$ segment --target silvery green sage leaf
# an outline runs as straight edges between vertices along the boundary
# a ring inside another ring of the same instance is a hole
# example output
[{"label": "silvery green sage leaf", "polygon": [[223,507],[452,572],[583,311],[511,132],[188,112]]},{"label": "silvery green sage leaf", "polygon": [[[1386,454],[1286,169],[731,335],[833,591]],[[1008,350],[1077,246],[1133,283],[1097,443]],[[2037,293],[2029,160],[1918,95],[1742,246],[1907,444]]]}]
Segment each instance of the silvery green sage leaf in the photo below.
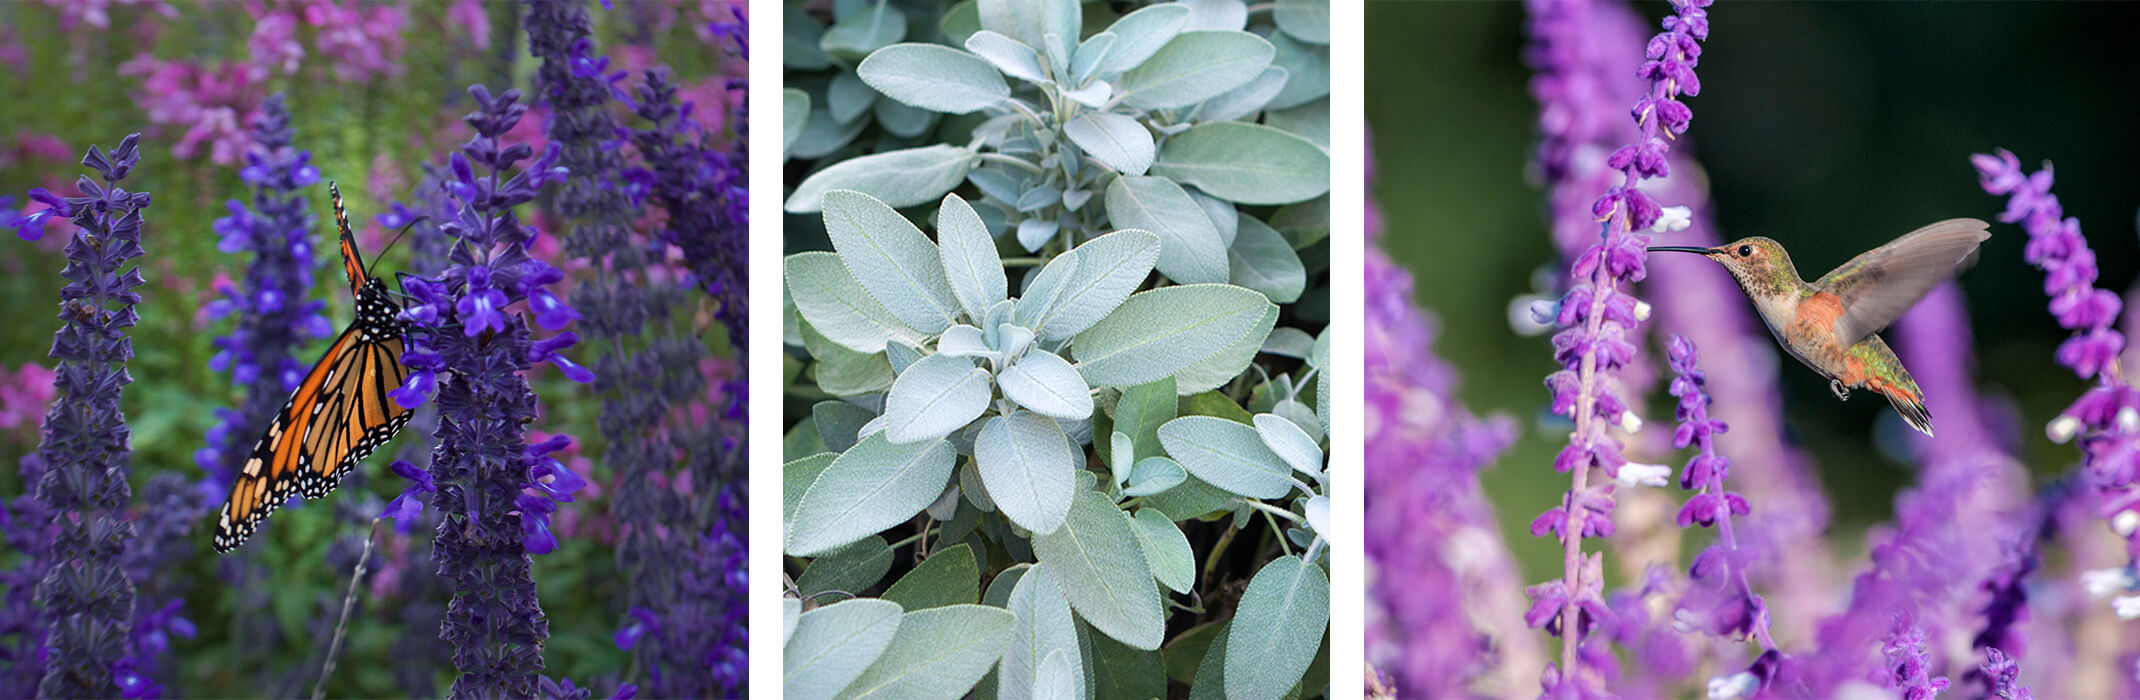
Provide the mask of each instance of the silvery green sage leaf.
[{"label": "silvery green sage leaf", "polygon": [[1132,474],[1132,470],[1136,457],[1134,442],[1130,436],[1118,430],[1110,431],[1110,438],[1108,454],[1108,465],[1111,472],[1114,487],[1118,489],[1128,484]]},{"label": "silvery green sage leaf", "polygon": [[1173,376],[1176,372],[1219,354],[1277,311],[1262,295],[1251,290],[1224,284],[1198,284],[1165,287],[1132,295],[1110,315],[1076,337],[1073,344],[1080,370],[1091,384],[1102,386],[1131,386]]},{"label": "silvery green sage leaf", "polygon": [[1330,41],[1328,0],[1277,0],[1273,15],[1277,26],[1287,34],[1304,42],[1327,45]]},{"label": "silvery green sage leaf", "polygon": [[827,106],[834,118],[844,123],[858,118],[869,111],[880,95],[858,77],[851,73],[842,72],[835,76],[827,88]]},{"label": "silvery green sage leaf", "polygon": [[1031,696],[1036,700],[1076,700],[1082,696],[1084,685],[1081,668],[1072,655],[1058,649],[1048,653],[1036,673]]},{"label": "silvery green sage leaf", "polygon": [[1187,479],[1187,472],[1175,461],[1163,456],[1150,456],[1137,460],[1129,473],[1128,485],[1123,490],[1124,495],[1133,497],[1148,496],[1164,492],[1181,484]]},{"label": "silvery green sage leaf", "polygon": [[1041,32],[1045,42],[1043,48],[1054,60],[1058,71],[1065,71],[1069,65],[1069,58],[1076,47],[1078,39],[1082,34],[1082,13],[1081,0],[1042,0]]},{"label": "silvery green sage leaf", "polygon": [[1034,48],[1042,46],[1045,31],[1043,15],[1046,10],[1042,0],[975,0],[982,28],[1015,38]]},{"label": "silvery green sage leaf", "polygon": [[1289,76],[1285,68],[1274,65],[1265,69],[1257,78],[1248,83],[1202,103],[1195,114],[1194,120],[1200,122],[1232,121],[1250,116],[1261,110],[1284,88]]},{"label": "silvery green sage leaf", "polygon": [[1093,408],[1090,386],[1073,366],[1053,353],[1034,348],[1020,357],[997,376],[997,382],[1004,395],[1021,406],[1042,415],[1067,421],[1090,418]]},{"label": "silvery green sage leaf", "polygon": [[1276,51],[1269,41],[1245,31],[1188,31],[1177,35],[1148,59],[1123,73],[1120,80],[1121,101],[1129,106],[1148,110],[1187,107],[1232,90],[1256,78],[1271,62]]},{"label": "silvery green sage leaf", "polygon": [[856,443],[861,427],[877,416],[873,412],[845,401],[829,400],[816,403],[812,408],[812,415],[819,433],[827,448],[834,452],[844,452]]},{"label": "silvery green sage leaf", "polygon": [[1331,537],[1329,520],[1330,514],[1330,500],[1327,496],[1318,495],[1310,498],[1305,505],[1305,515],[1311,527],[1320,536],[1326,540]]},{"label": "silvery green sage leaf", "polygon": [[791,640],[798,624],[801,612],[801,603],[800,599],[785,596],[782,600],[783,624],[783,645]]},{"label": "silvery green sage leaf", "polygon": [[799,314],[825,338],[856,352],[873,353],[882,349],[887,340],[917,341],[922,337],[880,303],[854,278],[835,253],[820,251],[793,254],[785,260],[785,278],[790,296]]},{"label": "silvery green sage leaf", "polygon": [[1296,135],[1267,126],[1235,122],[1203,123],[1167,140],[1150,172],[1192,185],[1216,197],[1241,204],[1272,205],[1306,201],[1329,191],[1329,155],[1317,145]]},{"label": "silvery green sage leaf", "polygon": [[783,697],[801,700],[830,700],[869,667],[891,644],[901,624],[903,612],[898,604],[877,599],[857,598],[831,604],[800,614],[793,633],[783,646]]},{"label": "silvery green sage leaf", "polygon": [[1033,274],[1018,301],[1018,307],[1012,320],[1021,327],[1034,328],[1056,305],[1058,300],[1075,279],[1082,264],[1082,255],[1077,248],[1057,253],[1039,272]]},{"label": "silvery green sage leaf", "polygon": [[1108,498],[1093,490],[1078,490],[1064,525],[1053,532],[1035,537],[1033,548],[1046,571],[1075,611],[1096,630],[1134,649],[1156,650],[1164,639],[1165,625],[1161,603],[1135,533]]},{"label": "silvery green sage leaf", "polygon": [[1179,34],[1191,13],[1189,8],[1179,4],[1162,3],[1150,5],[1121,17],[1106,31],[1116,36],[1115,44],[1109,50],[1097,72],[1101,75],[1117,73],[1133,68],[1144,62]]},{"label": "silvery green sage leaf", "polygon": [[802,132],[805,122],[810,112],[810,99],[808,93],[794,88],[783,89],[783,151],[790,149]]},{"label": "silvery green sage leaf", "polygon": [[1032,331],[1021,326],[1007,323],[999,328],[998,339],[1000,344],[999,351],[1005,356],[1014,358],[1023,353],[1032,346],[1035,337]]},{"label": "silvery green sage leaf", "polygon": [[[1069,683],[1073,692],[1069,697],[1083,697],[1084,672],[1081,665],[1072,666],[1077,671],[1064,679],[1043,680],[1040,666],[1051,656],[1066,656],[1073,665],[1081,658],[1076,624],[1068,602],[1049,575],[1035,575],[1030,569],[1017,579],[1005,607],[1018,617],[1010,644],[1004,649],[1000,668],[1002,697],[1031,697],[1045,683]],[[1032,568],[1045,568],[1043,563]]]},{"label": "silvery green sage leaf", "polygon": [[[1304,43],[1283,32],[1271,36],[1270,40],[1274,47],[1273,64],[1284,67],[1290,73],[1286,85],[1264,108],[1269,111],[1280,113],[1323,100],[1330,93],[1329,47]],[[1324,117],[1315,127],[1327,131],[1327,111]],[[1267,121],[1271,126],[1285,128],[1275,116]],[[1285,129],[1304,136],[1312,136],[1298,129]]]},{"label": "silvery green sage leaf", "polygon": [[1185,29],[1190,30],[1240,30],[1247,24],[1248,8],[1245,0],[1181,0],[1182,4],[1194,10]]},{"label": "silvery green sage leaf", "polygon": [[1195,582],[1194,556],[1186,537],[1175,523],[1159,510],[1151,508],[1141,508],[1131,519],[1147,561],[1156,580],[1177,593],[1190,593]]},{"label": "silvery green sage leaf", "polygon": [[1124,175],[1143,175],[1152,163],[1156,153],[1156,147],[1151,134],[1133,118],[1110,112],[1088,111],[1072,119],[1064,125],[1064,132],[1071,140],[1097,160]]},{"label": "silvery green sage leaf", "polygon": [[908,368],[921,359],[922,353],[919,348],[897,340],[891,340],[886,342],[885,355],[895,374],[905,372]]},{"label": "silvery green sage leaf", "polygon": [[1073,53],[1070,83],[1078,85],[1085,84],[1096,76],[1117,39],[1117,35],[1109,31],[1103,31],[1085,39]]},{"label": "silvery green sage leaf", "polygon": [[882,391],[890,386],[894,374],[882,352],[856,352],[827,339],[805,320],[797,325],[805,347],[815,361],[813,378],[822,390],[836,396],[849,396]]},{"label": "silvery green sage leaf", "polygon": [[905,14],[887,2],[875,2],[866,10],[849,14],[835,23],[820,39],[818,47],[828,55],[847,60],[859,59],[880,48],[898,41],[908,32]]},{"label": "silvery green sage leaf", "polygon": [[[1042,342],[1053,343],[1067,339],[1089,328],[1115,310],[1149,275],[1160,253],[1160,238],[1142,230],[1124,230],[1093,238],[1057,259],[1069,258],[1075,265],[1065,265],[1063,278],[1045,305],[1021,306],[1021,312],[1031,309],[1034,313],[1020,316],[1021,323],[1034,330]],[[1054,260],[1042,273],[1043,278],[1057,265]]]},{"label": "silvery green sage leaf", "polygon": [[1017,411],[1008,416],[998,416],[986,420],[974,445],[975,461],[990,498],[1004,514],[1014,522],[1038,535],[1053,532],[1061,526],[1070,506],[1080,454],[1070,443],[1055,419],[1028,411]]},{"label": "silvery green sage leaf", "polygon": [[1199,479],[1219,488],[1247,497],[1261,499],[1277,499],[1286,496],[1293,488],[1290,465],[1264,443],[1255,428],[1226,419],[1208,416],[1185,416],[1171,421],[1158,430],[1159,438],[1170,456]]},{"label": "silvery green sage leaf", "polygon": [[950,477],[955,453],[950,444],[944,440],[895,446],[877,433],[861,440],[823,470],[799,499],[791,526],[785,534],[785,552],[795,556],[816,556],[874,534],[910,518],[935,500]]},{"label": "silvery green sage leaf", "polygon": [[977,213],[966,201],[955,195],[946,195],[939,210],[938,235],[944,271],[955,297],[970,319],[980,321],[989,307],[1007,297],[1007,280],[995,240]]},{"label": "silvery green sage leaf", "polygon": [[1291,420],[1277,415],[1267,413],[1254,416],[1253,421],[1257,432],[1268,447],[1296,471],[1304,475],[1318,480],[1322,479],[1323,452],[1313,438]]},{"label": "silvery green sage leaf", "polygon": [[1103,108],[1113,94],[1113,85],[1105,80],[1094,80],[1078,88],[1062,90],[1062,95],[1088,107],[1096,109]]},{"label": "silvery green sage leaf", "polygon": [[982,58],[948,47],[934,44],[907,43],[892,45],[876,50],[855,69],[863,80],[886,96],[914,107],[949,114],[967,114],[997,104],[1010,95],[1009,87],[995,67]]},{"label": "silvery green sage leaf", "polygon": [[1000,355],[987,346],[981,329],[969,325],[959,324],[950,327],[938,339],[937,353],[953,357],[979,357],[992,359]]},{"label": "silvery green sage leaf", "polygon": [[1040,57],[1033,48],[1015,39],[993,31],[981,30],[970,37],[963,43],[967,50],[986,59],[1004,74],[1036,84],[1050,83],[1042,66]]},{"label": "silvery green sage leaf", "polygon": [[936,123],[939,114],[909,106],[895,100],[879,99],[874,102],[872,109],[876,122],[892,134],[905,138],[917,138],[928,132]]},{"label": "silvery green sage leaf", "polygon": [[963,696],[996,664],[1017,617],[999,608],[974,604],[960,604],[904,613],[894,639],[872,665],[840,694],[858,700],[866,698],[953,698]]},{"label": "silvery green sage leaf", "polygon": [[1326,432],[1322,419],[1314,410],[1298,400],[1289,398],[1279,401],[1273,405],[1271,412],[1292,422],[1304,432],[1312,440],[1318,443],[1324,439]]},{"label": "silvery green sage leaf", "polygon": [[1119,177],[1107,189],[1105,203],[1108,214],[1116,226],[1148,231],[1161,237],[1161,249],[1156,265],[1161,272],[1176,281],[1186,284],[1224,282],[1229,278],[1226,245],[1216,227],[1198,204],[1175,181],[1162,177]]},{"label": "silvery green sage leaf", "polygon": [[1060,231],[1060,222],[1051,218],[1029,218],[1020,221],[1016,231],[1016,237],[1021,246],[1028,252],[1036,252]]},{"label": "silvery green sage leaf", "polygon": [[991,395],[989,372],[974,366],[969,359],[938,354],[924,357],[897,376],[887,396],[885,406],[886,436],[894,444],[908,444],[938,440],[971,422],[985,411]]},{"label": "silvery green sage leaf", "polygon": [[1277,698],[1296,685],[1316,656],[1329,622],[1329,579],[1320,568],[1297,557],[1280,557],[1265,565],[1251,581],[1240,602],[1228,634],[1224,668],[1226,696],[1235,698],[1252,697]]},{"label": "silvery green sage leaf", "polygon": [[796,214],[818,213],[822,210],[822,199],[828,191],[844,189],[857,191],[874,197],[891,207],[911,207],[938,200],[964,181],[975,160],[974,153],[964,148],[941,144],[866,155],[844,160],[810,175],[798,186],[785,203],[785,211]]},{"label": "silvery green sage leaf", "polygon": [[1238,219],[1239,233],[1229,252],[1231,280],[1235,284],[1262,292],[1275,303],[1288,304],[1297,301],[1305,288],[1307,277],[1303,264],[1284,236],[1254,216],[1242,216]]},{"label": "silvery green sage leaf", "polygon": [[915,226],[890,206],[863,193],[836,189],[824,195],[824,218],[827,234],[847,269],[891,314],[910,327],[927,334],[938,334],[955,322],[959,308],[945,274],[938,247]]},{"label": "silvery green sage leaf", "polygon": [[1209,391],[1225,385],[1244,372],[1276,323],[1279,313],[1278,306],[1268,306],[1262,319],[1215,354],[1175,373],[1178,391],[1185,395]]}]

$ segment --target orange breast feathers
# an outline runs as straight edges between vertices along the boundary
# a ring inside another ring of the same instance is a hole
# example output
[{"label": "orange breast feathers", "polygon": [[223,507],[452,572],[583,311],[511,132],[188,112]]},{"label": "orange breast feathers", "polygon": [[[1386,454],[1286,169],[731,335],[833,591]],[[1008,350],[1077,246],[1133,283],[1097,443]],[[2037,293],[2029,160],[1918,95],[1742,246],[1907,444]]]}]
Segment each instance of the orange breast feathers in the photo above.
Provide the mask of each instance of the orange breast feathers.
[{"label": "orange breast feathers", "polygon": [[1864,363],[1851,355],[1834,335],[1835,323],[1842,316],[1844,309],[1842,299],[1833,293],[1817,292],[1800,300],[1795,309],[1795,313],[1786,333],[1800,347],[1800,351],[1819,368],[1847,385],[1861,385],[1866,376]]}]

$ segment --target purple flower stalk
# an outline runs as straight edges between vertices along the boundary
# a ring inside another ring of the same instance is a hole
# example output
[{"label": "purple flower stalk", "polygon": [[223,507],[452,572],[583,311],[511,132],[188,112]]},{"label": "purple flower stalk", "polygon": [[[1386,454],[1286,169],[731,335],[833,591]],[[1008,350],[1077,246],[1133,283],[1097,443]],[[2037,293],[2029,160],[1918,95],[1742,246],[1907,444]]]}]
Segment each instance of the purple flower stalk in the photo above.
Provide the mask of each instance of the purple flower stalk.
[{"label": "purple flower stalk", "polygon": [[1997,648],[1990,648],[1985,651],[1987,657],[1980,667],[1980,671],[1988,680],[1990,686],[1989,697],[2004,700],[2034,700],[2029,687],[2019,684],[2019,667],[2017,661]]},{"label": "purple flower stalk", "polygon": [[[1679,399],[1674,413],[1678,424],[1673,436],[1674,448],[1696,447],[1697,452],[1686,464],[1680,480],[1681,488],[1698,491],[1680,510],[1675,521],[1683,528],[1716,526],[1719,540],[1698,554],[1689,570],[1690,587],[1674,614],[1676,626],[1728,638],[1751,637],[1766,654],[1778,648],[1770,634],[1770,613],[1762,597],[1754,593],[1748,581],[1749,553],[1740,547],[1733,530],[1732,517],[1749,515],[1751,506],[1741,494],[1726,490],[1724,483],[1730,472],[1731,460],[1716,453],[1715,438],[1729,430],[1727,423],[1709,416],[1705,373],[1698,368],[1698,347],[1684,336],[1674,335],[1668,343],[1668,360],[1675,375],[1668,392]],[[1775,667],[1756,663],[1755,668],[1731,678],[1740,696],[1750,697],[1770,680],[1756,671]]]},{"label": "purple flower stalk", "polygon": [[[2008,196],[2008,205],[1999,220],[2022,223],[2031,238],[2023,251],[2026,259],[2046,273],[2045,291],[2051,298],[2049,309],[2063,327],[2074,333],[2055,353],[2058,363],[2097,383],[2046,427],[2051,440],[2062,443],[2078,438],[2084,471],[2101,498],[2100,512],[2113,531],[2127,542],[2127,560],[2124,591],[2133,591],[2132,558],[2140,555],[2140,489],[2134,488],[2136,476],[2140,476],[2140,392],[2123,379],[2118,359],[2127,339],[2111,328],[2123,304],[2117,294],[2094,286],[2098,276],[2096,257],[2081,232],[2078,218],[2065,216],[2056,196],[2050,192],[2053,179],[2051,164],[2032,174],[2024,174],[2017,157],[2002,148],[1994,155],[1978,154],[1970,156],[1986,193]],[[2140,617],[2140,605],[2120,604],[2120,618]]]},{"label": "purple flower stalk", "polygon": [[226,204],[231,215],[216,220],[213,229],[222,236],[218,249],[230,253],[247,252],[253,257],[239,288],[222,288],[223,298],[208,305],[213,319],[237,314],[237,322],[228,335],[214,339],[218,352],[210,361],[211,369],[230,372],[233,385],[247,389],[242,410],[218,409],[218,423],[206,433],[209,444],[196,454],[196,462],[207,471],[213,490],[227,489],[232,471],[249,453],[262,430],[301,381],[307,368],[294,354],[305,342],[334,333],[322,311],[324,300],[306,300],[313,285],[314,250],[310,235],[313,221],[303,190],[319,182],[320,172],[309,163],[311,153],[292,147],[294,132],[281,94],[268,98],[255,117],[241,179],[255,188],[251,207],[233,198]]},{"label": "purple flower stalk", "polygon": [[[44,467],[35,489],[53,524],[47,571],[35,592],[49,625],[45,674],[36,692],[39,697],[106,697],[122,694],[113,671],[129,650],[135,589],[119,557],[135,534],[134,524],[123,517],[133,494],[127,481],[131,468],[129,433],[121,407],[121,390],[132,381],[124,365],[134,355],[126,330],[138,322],[139,287],[145,282],[138,267],[122,269],[144,252],[141,244],[142,210],[151,204],[148,192],[129,192],[118,186],[139,161],[139,134],[129,134],[110,154],[92,145],[81,164],[98,172],[103,185],[84,175],[76,183],[83,196],[67,198],[52,210],[70,216],[77,229],[67,246],[59,329],[49,356],[55,359],[59,398],[46,415],[38,457]],[[31,196],[49,203],[53,195],[39,188]]]},{"label": "purple flower stalk", "polygon": [[552,552],[558,544],[549,529],[549,515],[586,482],[548,455],[570,443],[566,436],[527,446],[523,430],[536,416],[537,398],[522,373],[545,361],[576,381],[590,381],[591,374],[559,353],[577,339],[569,332],[534,341],[525,315],[506,309],[524,301],[542,327],[556,332],[572,319],[546,287],[562,279],[561,271],[526,254],[537,231],[520,223],[512,208],[533,201],[543,185],[564,178],[555,144],[523,172],[509,172],[534,153],[530,145],[500,142],[526,112],[517,89],[495,95],[479,84],[469,89],[479,108],[465,118],[477,134],[450,158],[453,179],[444,183],[458,209],[440,228],[455,239],[449,266],[433,278],[408,278],[403,285],[417,303],[401,315],[421,330],[404,359],[413,372],[404,386],[391,392],[392,399],[411,409],[437,395],[439,426],[429,472],[443,516],[432,548],[441,576],[452,581],[455,589],[440,635],[455,646],[454,661],[461,674],[451,692],[459,697],[534,696],[543,667],[542,644],[549,634],[533,580],[531,555]]},{"label": "purple flower stalk", "polygon": [[[24,557],[17,567],[0,572],[0,586],[5,588],[4,597],[0,597],[0,697],[26,698],[35,696],[44,672],[45,642],[49,626],[34,598],[36,590],[48,572],[52,533],[57,526],[49,511],[33,491],[18,495],[12,502],[0,505],[0,540],[10,549]],[[22,456],[18,470],[25,484],[35,485],[40,482],[45,465],[36,452]]]},{"label": "purple flower stalk", "polygon": [[1625,463],[1620,441],[1608,434],[1608,426],[1638,427],[1617,391],[1615,374],[1636,355],[1633,330],[1647,316],[1646,307],[1619,287],[1642,280],[1648,238],[1632,232],[1655,224],[1662,208],[1637,186],[1642,180],[1666,175],[1667,138],[1686,131],[1692,113],[1677,97],[1700,93],[1694,71],[1707,30],[1706,0],[1674,0],[1677,13],[1663,20],[1664,31],[1650,41],[1639,74],[1652,82],[1652,91],[1636,103],[1633,113],[1641,130],[1640,142],[1620,148],[1607,158],[1607,165],[1622,172],[1623,180],[1592,204],[1592,213],[1601,224],[1603,240],[1576,258],[1570,273],[1571,284],[1555,321],[1566,329],[1554,337],[1556,359],[1564,368],[1546,379],[1554,395],[1553,410],[1575,421],[1569,444],[1555,461],[1556,470],[1573,473],[1572,484],[1561,504],[1541,515],[1531,526],[1535,537],[1552,531],[1563,544],[1564,578],[1527,589],[1534,603],[1530,624],[1554,631],[1563,638],[1561,663],[1544,674],[1546,696],[1582,696],[1603,693],[1598,675],[1577,669],[1578,651],[1594,617],[1607,614],[1596,558],[1582,556],[1581,538],[1611,536],[1612,484],[1589,484],[1589,468],[1598,466],[1608,478],[1618,479]]},{"label": "purple flower stalk", "polygon": [[1932,677],[1930,673],[1931,660],[1925,648],[1926,634],[1923,629],[1912,623],[1907,615],[1897,615],[1891,632],[1881,646],[1890,672],[1888,687],[1900,691],[1901,700],[1931,700],[1950,686],[1950,680],[1945,677]]}]

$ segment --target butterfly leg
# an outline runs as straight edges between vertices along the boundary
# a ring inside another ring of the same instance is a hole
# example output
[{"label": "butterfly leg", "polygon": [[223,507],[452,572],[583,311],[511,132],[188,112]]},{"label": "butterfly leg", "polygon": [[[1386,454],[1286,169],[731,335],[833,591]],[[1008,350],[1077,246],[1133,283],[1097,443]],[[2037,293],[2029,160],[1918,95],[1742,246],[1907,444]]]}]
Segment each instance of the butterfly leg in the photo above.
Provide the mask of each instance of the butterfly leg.
[{"label": "butterfly leg", "polygon": [[1850,388],[1842,384],[1839,380],[1831,379],[1830,386],[1832,393],[1840,400],[1845,401],[1849,400],[1851,392]]}]

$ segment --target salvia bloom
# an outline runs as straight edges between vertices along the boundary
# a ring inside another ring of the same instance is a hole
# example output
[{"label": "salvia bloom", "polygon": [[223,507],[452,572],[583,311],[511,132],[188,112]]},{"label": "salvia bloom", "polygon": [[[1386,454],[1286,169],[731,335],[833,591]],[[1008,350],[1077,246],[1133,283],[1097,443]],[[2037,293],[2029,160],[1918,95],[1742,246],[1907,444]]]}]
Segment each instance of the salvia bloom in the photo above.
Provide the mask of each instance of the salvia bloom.
[{"label": "salvia bloom", "polygon": [[[2115,533],[2126,540],[2128,559],[2140,556],[2140,491],[2133,482],[2140,476],[2140,393],[2123,378],[2117,359],[2127,340],[2112,328],[2123,302],[2115,293],[2094,286],[2098,273],[2095,256],[2081,232],[2078,218],[2065,216],[2056,196],[2050,192],[2054,177],[2049,163],[2033,174],[2024,173],[2016,156],[2002,148],[1996,155],[1977,154],[1971,157],[1986,193],[2009,196],[2001,221],[2021,223],[2030,236],[2024,258],[2044,271],[2050,312],[2073,334],[2057,351],[2056,360],[2083,378],[2093,378],[2097,383],[2047,426],[2048,437],[2059,443],[2079,439],[2084,469],[2101,500],[2100,511]],[[2140,608],[2121,606],[2121,618],[2140,616]],[[2126,567],[2124,592],[2133,591],[2130,560]]]},{"label": "salvia bloom", "polygon": [[[1512,593],[1520,578],[1502,540],[1489,502],[1479,488],[1477,472],[1490,464],[1515,439],[1515,423],[1505,416],[1476,419],[1455,400],[1456,371],[1429,351],[1436,336],[1432,321],[1413,302],[1412,277],[1371,245],[1366,257],[1366,380],[1365,487],[1379,496],[1366,505],[1366,549],[1372,569],[1367,630],[1367,661],[1393,676],[1369,678],[1370,683],[1411,696],[1436,697],[1461,692],[1496,658],[1503,674],[1544,663],[1519,624],[1484,631],[1474,626],[1470,612],[1482,608],[1498,611],[1483,618],[1510,621],[1522,613],[1523,601]],[[1372,242],[1383,233],[1371,201],[1366,232]],[[1528,680],[1505,674],[1500,685],[1514,688]],[[1462,595],[1420,595],[1428,591],[1458,592]],[[1367,179],[1374,174],[1370,153]]]},{"label": "salvia bloom", "polygon": [[[1718,541],[1697,555],[1689,570],[1690,586],[1674,614],[1675,626],[1728,638],[1751,638],[1767,653],[1773,654],[1777,647],[1770,635],[1769,609],[1762,597],[1754,593],[1748,581],[1749,552],[1741,548],[1733,530],[1732,517],[1749,515],[1752,508],[1743,495],[1724,488],[1732,460],[1715,452],[1715,437],[1730,430],[1726,422],[1710,417],[1706,375],[1698,368],[1699,354],[1695,343],[1676,334],[1668,342],[1667,357],[1674,376],[1668,392],[1679,399],[1674,413],[1678,424],[1673,436],[1674,448],[1696,447],[1696,454],[1687,461],[1679,483],[1683,489],[1698,491],[1679,511],[1675,521],[1681,528],[1717,527]],[[1753,668],[1725,680],[1741,688],[1751,685],[1749,691],[1735,694],[1750,696],[1770,679],[1761,672],[1773,670],[1775,664],[1757,662]]]},{"label": "salvia bloom", "polygon": [[452,690],[459,697],[533,696],[543,667],[540,647],[549,634],[532,577],[530,554],[548,553],[557,547],[548,522],[558,502],[569,502],[585,480],[548,456],[571,442],[563,435],[537,445],[526,445],[524,427],[536,417],[537,398],[521,373],[547,361],[576,381],[592,380],[589,372],[558,353],[577,340],[570,332],[534,341],[525,317],[506,308],[524,301],[544,329],[560,331],[572,315],[547,287],[563,278],[561,271],[526,254],[537,231],[520,223],[512,208],[533,201],[543,185],[563,179],[555,144],[524,171],[510,172],[534,153],[527,143],[506,145],[499,140],[526,113],[516,89],[497,95],[479,84],[469,89],[479,108],[465,118],[476,135],[450,158],[453,179],[444,183],[457,210],[440,227],[455,240],[448,268],[433,278],[409,278],[404,286],[416,303],[401,315],[420,330],[404,359],[413,372],[406,384],[390,393],[394,401],[411,408],[437,397],[439,422],[429,473],[443,515],[433,547],[440,574],[456,587],[440,634],[455,646],[454,660],[461,673]]},{"label": "salvia bloom", "polygon": [[1656,223],[1662,208],[1637,186],[1642,180],[1666,176],[1667,135],[1685,133],[1692,113],[1677,97],[1700,93],[1694,71],[1707,30],[1706,0],[1674,0],[1677,13],[1663,20],[1664,31],[1650,41],[1639,73],[1653,85],[1632,111],[1642,132],[1640,142],[1617,149],[1606,161],[1624,178],[1592,205],[1592,214],[1602,223],[1603,239],[1575,259],[1556,322],[1565,329],[1554,337],[1555,358],[1564,368],[1548,377],[1553,411],[1576,421],[1569,444],[1554,462],[1557,470],[1573,473],[1571,487],[1560,504],[1532,522],[1534,536],[1554,533],[1564,543],[1564,578],[1528,588],[1533,604],[1530,624],[1561,634],[1563,641],[1560,664],[1547,670],[1543,682],[1546,696],[1569,697],[1602,693],[1601,676],[1576,667],[1581,640],[1597,617],[1607,615],[1597,558],[1582,555],[1581,538],[1612,535],[1612,484],[1590,484],[1589,468],[1599,467],[1608,478],[1619,479],[1624,460],[1621,442],[1607,433],[1610,426],[1632,429],[1640,425],[1620,395],[1616,373],[1637,354],[1638,326],[1647,316],[1647,307],[1620,287],[1643,279],[1647,237],[1633,232]]},{"label": "salvia bloom", "polygon": [[[48,571],[52,529],[57,527],[49,511],[32,491],[0,505],[0,536],[9,550],[22,554],[22,561],[14,568],[0,571],[0,585],[6,592],[0,599],[0,696],[18,698],[34,697],[43,674],[44,644],[48,625],[34,599],[36,589]],[[18,466],[24,484],[38,484],[44,471],[44,463],[35,452],[23,456]]]},{"label": "salvia bloom", "polygon": [[222,236],[218,249],[228,253],[248,253],[253,258],[239,287],[221,288],[223,298],[209,304],[210,317],[238,316],[230,333],[214,340],[218,353],[209,361],[211,369],[230,372],[233,385],[247,389],[243,409],[218,409],[219,423],[206,434],[210,445],[197,452],[196,462],[209,473],[215,491],[225,488],[237,463],[247,456],[253,442],[299,383],[307,369],[294,354],[305,342],[334,333],[322,312],[324,301],[306,299],[312,287],[315,258],[310,229],[312,220],[303,190],[319,182],[320,172],[310,164],[310,152],[294,149],[290,115],[280,94],[266,101],[253,122],[251,142],[240,177],[255,189],[250,207],[235,198],[226,204],[231,215],[215,220],[214,230]]},{"label": "salvia bloom", "polygon": [[[136,530],[123,514],[131,499],[129,431],[121,407],[121,390],[132,380],[124,365],[134,355],[126,331],[138,322],[139,286],[145,283],[138,267],[126,266],[144,252],[141,244],[142,210],[151,204],[148,192],[129,192],[118,186],[139,161],[139,134],[130,134],[110,154],[92,145],[81,164],[98,172],[103,184],[83,175],[75,184],[83,196],[67,198],[52,210],[69,216],[78,229],[64,250],[68,261],[61,275],[70,281],[61,292],[62,321],[49,356],[59,361],[56,372],[60,397],[47,414],[38,456],[44,468],[36,484],[36,498],[49,510],[52,526],[48,569],[35,594],[49,624],[45,673],[36,693],[41,697],[105,697],[121,694],[113,673],[129,650],[136,590],[120,560]],[[39,188],[31,196],[47,202],[53,195]]]},{"label": "salvia bloom", "polygon": [[1931,661],[1925,647],[1926,635],[1923,630],[1911,622],[1908,616],[1898,616],[1891,632],[1881,647],[1891,674],[1889,687],[1899,691],[1902,700],[1931,700],[1950,686],[1949,678],[1932,677],[1930,671]]}]

